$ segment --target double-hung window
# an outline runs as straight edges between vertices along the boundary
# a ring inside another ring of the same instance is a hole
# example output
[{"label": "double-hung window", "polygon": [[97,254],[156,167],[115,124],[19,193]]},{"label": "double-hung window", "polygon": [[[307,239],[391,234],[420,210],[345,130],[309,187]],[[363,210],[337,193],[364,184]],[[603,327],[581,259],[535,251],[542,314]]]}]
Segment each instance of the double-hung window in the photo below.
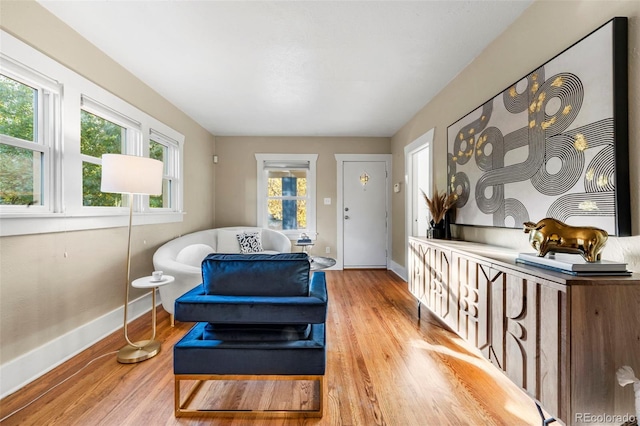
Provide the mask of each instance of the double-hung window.
[{"label": "double-hung window", "polygon": [[55,184],[54,179],[56,167],[56,152],[55,148],[57,129],[55,117],[59,110],[60,89],[57,83],[2,56],[0,75],[0,211],[4,214],[29,214],[53,211],[56,205],[52,189]]},{"label": "double-hung window", "polygon": [[297,238],[303,232],[315,238],[316,232],[316,200],[315,191],[317,154],[256,154],[257,163],[258,183],[257,193],[258,197],[257,204],[258,208],[257,219],[258,226],[281,231],[293,239]]},{"label": "double-hung window", "polygon": [[171,209],[179,203],[178,197],[179,193],[177,189],[179,185],[179,145],[177,141],[153,129],[150,129],[149,142],[149,157],[160,161],[164,163],[163,176],[162,194],[157,196],[151,196],[149,200],[149,206],[153,209]]},{"label": "double-hung window", "polygon": [[157,196],[135,195],[132,204],[136,224],[168,223],[182,221],[182,173],[184,136],[156,119],[0,29],[2,48],[0,55],[0,236],[42,233],[121,226],[127,223],[129,197],[101,191],[102,154],[113,153],[155,158],[164,163],[162,195]]},{"label": "double-hung window", "polygon": [[101,157],[105,154],[121,154],[146,156],[163,162],[163,175],[162,194],[151,196],[138,196],[134,202],[134,210],[140,212],[172,212],[179,204],[180,145],[178,141],[150,127],[145,137],[142,124],[83,95],[82,99],[80,148],[82,163],[82,206],[87,207],[128,207],[129,198],[116,193],[105,193],[100,190],[101,180]]},{"label": "double-hung window", "polygon": [[101,158],[103,154],[126,154],[135,155],[140,142],[140,124],[83,95],[80,115],[80,151],[82,163],[82,206],[87,207],[128,207],[128,197],[124,197],[120,194],[101,192]]}]

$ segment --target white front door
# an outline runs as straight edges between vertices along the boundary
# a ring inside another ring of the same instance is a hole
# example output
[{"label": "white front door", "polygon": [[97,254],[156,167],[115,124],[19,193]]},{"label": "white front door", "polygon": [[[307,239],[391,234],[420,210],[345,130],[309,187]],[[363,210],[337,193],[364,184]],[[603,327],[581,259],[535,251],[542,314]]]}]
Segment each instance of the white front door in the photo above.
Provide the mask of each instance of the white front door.
[{"label": "white front door", "polygon": [[343,166],[343,210],[342,214],[344,236],[343,241],[343,260],[344,268],[387,268],[387,178],[386,161],[344,161]]}]

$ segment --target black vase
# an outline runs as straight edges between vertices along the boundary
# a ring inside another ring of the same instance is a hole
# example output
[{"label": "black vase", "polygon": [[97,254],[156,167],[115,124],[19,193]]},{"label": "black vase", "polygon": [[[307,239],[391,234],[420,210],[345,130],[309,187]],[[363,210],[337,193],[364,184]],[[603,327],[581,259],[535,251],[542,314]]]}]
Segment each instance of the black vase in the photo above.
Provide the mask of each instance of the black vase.
[{"label": "black vase", "polygon": [[444,238],[448,240],[452,239],[451,238],[451,226],[450,228],[451,221],[450,216],[448,211],[445,215],[444,220],[444,231],[445,233]]},{"label": "black vase", "polygon": [[436,223],[432,220],[430,223],[431,227],[431,234],[432,238],[437,239],[444,239],[446,236],[446,232],[445,221],[443,220],[439,221],[441,222]]},{"label": "black vase", "polygon": [[447,240],[451,239],[450,223],[450,219],[448,214],[446,214],[443,220],[437,223],[435,223],[432,219],[430,223],[431,233],[431,237],[434,239],[447,239]]}]

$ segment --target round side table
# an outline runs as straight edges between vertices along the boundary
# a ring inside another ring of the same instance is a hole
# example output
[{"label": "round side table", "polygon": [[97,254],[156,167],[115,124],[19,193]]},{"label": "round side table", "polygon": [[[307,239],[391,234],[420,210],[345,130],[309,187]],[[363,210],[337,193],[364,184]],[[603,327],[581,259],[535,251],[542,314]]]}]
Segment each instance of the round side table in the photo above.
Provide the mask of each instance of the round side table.
[{"label": "round side table", "polygon": [[309,254],[310,249],[316,244],[313,242],[296,242],[294,246],[301,247],[301,252],[303,252]]},{"label": "round side table", "polygon": [[320,270],[332,267],[336,264],[336,260],[332,258],[317,256],[311,256],[310,259],[311,264],[310,271]]},{"label": "round side table", "polygon": [[132,345],[128,345],[120,350],[118,354],[118,361],[121,363],[133,363],[142,361],[150,358],[160,353],[161,343],[155,340],[156,334],[156,289],[161,286],[169,284],[175,281],[174,276],[164,275],[161,280],[155,281],[152,276],[141,277],[135,280],[131,283],[132,287],[138,288],[151,289],[152,293],[152,337],[148,340],[136,342]]}]

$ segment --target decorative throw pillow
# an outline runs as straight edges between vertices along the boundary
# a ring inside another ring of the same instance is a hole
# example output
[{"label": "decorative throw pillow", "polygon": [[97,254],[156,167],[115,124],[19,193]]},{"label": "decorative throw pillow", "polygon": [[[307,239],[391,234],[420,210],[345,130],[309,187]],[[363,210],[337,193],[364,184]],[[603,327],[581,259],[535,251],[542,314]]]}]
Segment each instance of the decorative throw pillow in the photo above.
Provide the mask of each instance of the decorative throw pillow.
[{"label": "decorative throw pillow", "polygon": [[217,230],[217,240],[216,253],[241,253],[240,248],[237,237],[237,231],[221,230]]},{"label": "decorative throw pillow", "polygon": [[237,234],[237,239],[240,246],[240,250],[242,254],[246,254],[253,253],[262,252],[263,250],[261,239],[261,233],[258,231],[254,232],[248,232]]},{"label": "decorative throw pillow", "polygon": [[196,267],[200,267],[203,259],[209,254],[214,252],[213,248],[208,245],[204,244],[193,244],[183,248],[176,257],[176,261],[179,263],[185,264]]}]

